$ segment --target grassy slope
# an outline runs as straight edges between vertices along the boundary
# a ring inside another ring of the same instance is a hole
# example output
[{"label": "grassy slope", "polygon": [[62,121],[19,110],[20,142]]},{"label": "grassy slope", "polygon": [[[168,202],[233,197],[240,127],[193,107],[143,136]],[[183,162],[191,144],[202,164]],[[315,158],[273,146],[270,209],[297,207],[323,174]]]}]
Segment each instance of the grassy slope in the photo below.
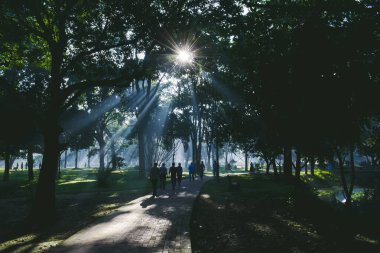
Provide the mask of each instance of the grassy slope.
[{"label": "grassy slope", "polygon": [[[59,243],[66,238],[97,218],[105,215],[113,211],[118,207],[142,195],[148,193],[149,189],[149,185],[146,179],[137,179],[137,171],[115,171],[110,175],[108,187],[100,188],[96,187],[96,170],[92,169],[68,169],[62,171],[61,179],[57,180],[57,204],[58,218],[56,223],[53,227],[42,230],[27,226],[26,218],[33,202],[36,180],[28,183],[26,171],[11,172],[10,178],[10,182],[0,182],[0,252],[41,252],[45,251],[50,247]],[[2,177],[2,170],[0,170],[0,177]]]},{"label": "grassy slope", "polygon": [[350,217],[337,211],[331,206],[317,198],[313,192],[303,185],[296,187],[282,179],[260,175],[253,176],[243,175],[232,178],[240,184],[240,192],[229,192],[225,177],[219,185],[213,181],[207,182],[202,189],[201,193],[194,205],[191,227],[192,245],[195,252],[350,252],[354,250],[358,252],[379,252],[378,241],[358,234],[351,224],[346,224],[345,221],[350,221]]}]

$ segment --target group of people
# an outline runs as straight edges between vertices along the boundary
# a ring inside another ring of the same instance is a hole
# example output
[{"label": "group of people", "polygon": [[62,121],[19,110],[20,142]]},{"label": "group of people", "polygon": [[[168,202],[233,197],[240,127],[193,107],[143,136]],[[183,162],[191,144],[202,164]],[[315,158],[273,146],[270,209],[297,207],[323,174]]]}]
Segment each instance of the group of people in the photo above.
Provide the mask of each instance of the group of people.
[{"label": "group of people", "polygon": [[[177,185],[178,189],[181,185],[183,169],[180,162],[176,167],[174,162],[168,171],[164,163],[158,168],[158,163],[154,163],[154,166],[150,170],[149,177],[152,184],[153,192],[153,197],[157,197],[157,191],[158,183],[160,183],[160,188],[165,190],[166,184],[166,180],[168,173],[170,176],[173,192]],[[195,174],[197,174],[202,181],[204,173],[205,166],[202,160],[198,168],[192,161],[188,168],[189,174],[189,178],[190,182],[195,180]]]},{"label": "group of people", "polygon": [[[164,162],[159,169],[157,163],[154,163],[154,166],[151,168],[149,177],[152,184],[153,192],[153,197],[157,197],[157,186],[159,181],[160,183],[160,188],[164,190],[166,186],[166,180],[168,173],[168,171]],[[182,179],[182,174],[183,170],[180,162],[178,164],[177,168],[173,162],[172,165],[169,169],[169,174],[171,179],[172,189],[174,191],[176,186],[180,187]]]},{"label": "group of people", "polygon": [[198,168],[197,167],[193,162],[191,162],[188,168],[189,174],[189,179],[190,181],[194,181],[195,180],[195,176],[197,173],[199,177],[202,181],[205,169],[205,166],[202,160]]}]

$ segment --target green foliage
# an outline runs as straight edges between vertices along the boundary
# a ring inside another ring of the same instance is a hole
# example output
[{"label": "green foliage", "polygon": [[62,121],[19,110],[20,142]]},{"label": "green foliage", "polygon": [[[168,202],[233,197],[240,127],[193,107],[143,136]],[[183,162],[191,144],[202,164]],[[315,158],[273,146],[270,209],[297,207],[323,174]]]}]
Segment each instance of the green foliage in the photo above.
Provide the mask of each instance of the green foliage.
[{"label": "green foliage", "polygon": [[[144,179],[138,179],[138,172],[134,170],[126,170],[110,171],[104,187],[98,188],[97,178],[98,170],[96,169],[87,169],[81,168],[79,169],[65,169],[61,171],[61,175],[56,184],[57,184],[56,190],[58,195],[63,194],[68,194],[89,193],[102,191],[110,192],[150,188],[148,182]],[[38,178],[39,170],[34,170],[35,178],[33,181],[29,181],[26,170],[22,171],[18,170],[18,171],[11,170],[10,181],[8,182],[4,182],[0,181],[0,199],[4,199],[22,197],[26,197],[30,199],[34,199],[34,193]],[[3,169],[0,169],[0,179],[3,175]]]}]

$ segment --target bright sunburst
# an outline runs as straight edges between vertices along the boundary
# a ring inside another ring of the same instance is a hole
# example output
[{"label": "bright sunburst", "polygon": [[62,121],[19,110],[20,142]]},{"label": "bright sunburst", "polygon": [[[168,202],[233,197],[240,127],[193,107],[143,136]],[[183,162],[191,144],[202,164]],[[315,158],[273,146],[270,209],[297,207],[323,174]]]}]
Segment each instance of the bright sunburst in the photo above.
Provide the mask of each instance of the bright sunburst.
[{"label": "bright sunburst", "polygon": [[176,52],[176,61],[180,64],[189,64],[193,62],[194,57],[194,53],[187,48],[181,48],[183,49],[178,49]]}]

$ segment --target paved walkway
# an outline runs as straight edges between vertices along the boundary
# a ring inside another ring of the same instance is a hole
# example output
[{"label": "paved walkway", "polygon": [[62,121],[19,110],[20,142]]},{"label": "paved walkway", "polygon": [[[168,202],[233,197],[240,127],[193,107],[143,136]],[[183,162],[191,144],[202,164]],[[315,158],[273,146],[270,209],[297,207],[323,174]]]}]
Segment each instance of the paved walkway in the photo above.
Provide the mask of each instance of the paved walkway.
[{"label": "paved walkway", "polygon": [[108,253],[115,252],[191,252],[191,245],[189,231],[189,225],[193,201],[198,194],[201,184],[209,179],[205,179],[202,181],[197,180],[192,182],[186,180],[182,182],[181,188],[173,192],[171,188],[170,180],[168,180],[166,190],[159,190],[159,198],[152,198],[150,194],[137,199],[119,208],[116,212],[109,216],[102,218],[94,224],[80,231],[69,238],[61,245],[49,252],[104,252]]}]

